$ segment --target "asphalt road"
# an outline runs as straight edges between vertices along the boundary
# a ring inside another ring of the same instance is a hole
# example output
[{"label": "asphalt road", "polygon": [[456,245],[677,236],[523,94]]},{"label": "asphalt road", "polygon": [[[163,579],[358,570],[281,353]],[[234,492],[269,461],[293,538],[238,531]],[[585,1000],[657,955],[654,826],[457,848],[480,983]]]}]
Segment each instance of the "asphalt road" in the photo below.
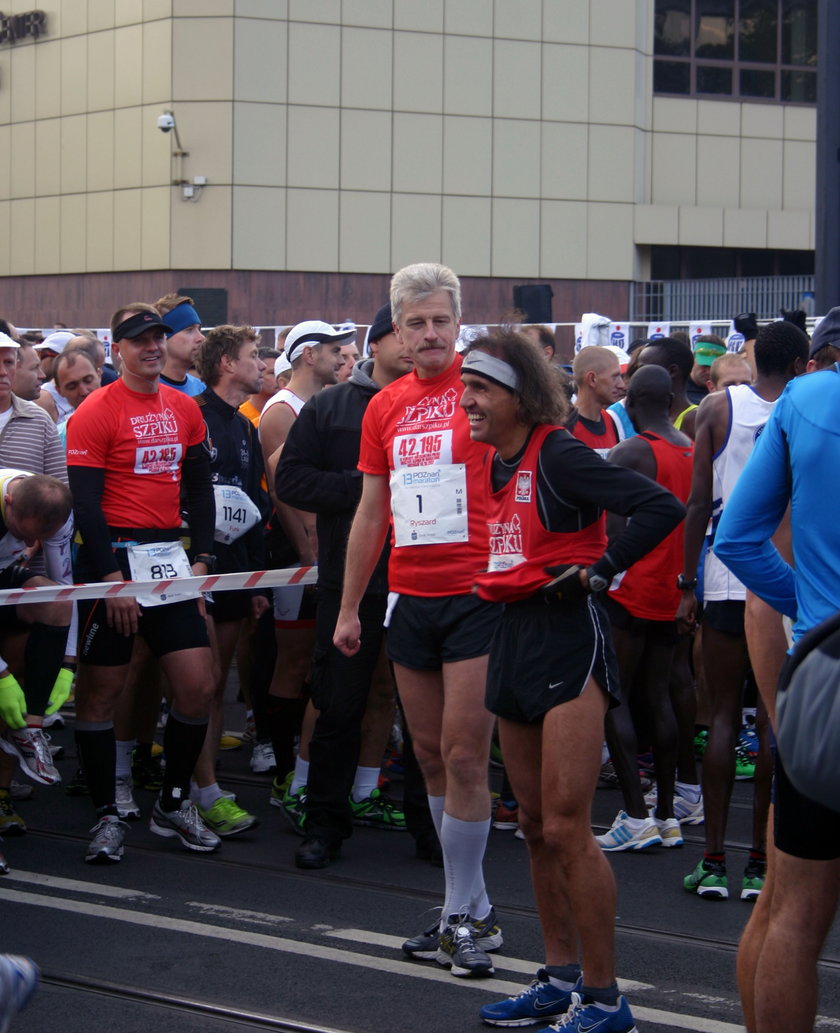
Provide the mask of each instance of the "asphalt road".
[{"label": "asphalt road", "polygon": [[[269,777],[250,774],[246,749],[222,755],[220,777],[263,822],[251,835],[227,841],[216,855],[194,855],[150,833],[144,820],[133,823],[123,863],[105,868],[84,865],[83,857],[93,819],[89,799],[66,797],[61,787],[41,789],[18,809],[30,828],[26,836],[6,840],[5,853],[13,871],[0,879],[3,950],[29,954],[43,967],[43,986],[14,1024],[12,1033],[61,1033],[178,1031],[182,1033],[270,1029],[359,1033],[444,1033],[482,1029],[478,1007],[526,985],[541,962],[541,940],[530,888],[525,845],[510,832],[492,831],[485,872],[505,938],[492,980],[458,980],[433,962],[410,962],[399,951],[401,940],[424,929],[441,897],[443,872],[415,858],[408,834],[359,828],[340,859],[324,872],[301,872],[292,865],[297,839],[269,800]],[[713,903],[685,894],[681,881],[702,854],[702,829],[690,829],[684,849],[610,855],[618,882],[617,971],[641,1029],[732,1033],[741,1027],[734,971],[736,945],[751,906],[736,899]],[[840,937],[834,928],[821,967],[820,1030],[840,1029]],[[750,784],[737,784],[727,838],[730,873],[741,872],[748,844]],[[620,803],[616,790],[597,792],[593,821],[608,827]],[[69,753],[58,765],[67,779],[75,768],[71,721],[53,736]],[[153,801],[151,793],[137,794],[146,819]],[[241,708],[229,707],[229,726],[241,725]]]}]

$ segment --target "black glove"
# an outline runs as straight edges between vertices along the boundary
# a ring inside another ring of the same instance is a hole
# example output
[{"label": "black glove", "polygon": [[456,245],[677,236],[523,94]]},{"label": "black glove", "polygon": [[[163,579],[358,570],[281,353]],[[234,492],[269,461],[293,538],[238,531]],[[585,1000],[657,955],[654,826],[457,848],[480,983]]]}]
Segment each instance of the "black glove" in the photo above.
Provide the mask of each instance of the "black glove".
[{"label": "black glove", "polygon": [[787,321],[793,324],[803,331],[807,333],[806,324],[806,315],[804,311],[800,309],[787,311],[789,310],[780,309],[780,313],[784,321]]},{"label": "black glove", "polygon": [[744,335],[745,340],[752,340],[756,338],[758,333],[758,326],[755,313],[742,313],[734,317],[734,329]]},{"label": "black glove", "polygon": [[580,577],[581,566],[576,564],[544,567],[545,572],[552,577],[551,581],[541,587],[540,591],[545,596],[553,600],[568,602],[585,598],[589,594],[581,582]]}]

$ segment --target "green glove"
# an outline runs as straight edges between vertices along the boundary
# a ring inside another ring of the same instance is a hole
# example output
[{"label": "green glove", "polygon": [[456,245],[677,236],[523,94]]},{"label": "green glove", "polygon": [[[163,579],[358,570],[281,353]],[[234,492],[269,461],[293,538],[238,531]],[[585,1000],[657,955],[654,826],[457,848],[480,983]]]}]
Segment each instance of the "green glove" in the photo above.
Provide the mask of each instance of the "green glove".
[{"label": "green glove", "polygon": [[20,685],[13,675],[10,673],[0,678],[0,716],[11,729],[19,729],[25,727],[26,723],[25,716],[27,712],[27,706],[24,694]]},{"label": "green glove", "polygon": [[46,716],[52,715],[66,702],[70,695],[74,678],[74,672],[66,667],[61,667],[57,677],[48,701],[48,706],[45,712]]}]

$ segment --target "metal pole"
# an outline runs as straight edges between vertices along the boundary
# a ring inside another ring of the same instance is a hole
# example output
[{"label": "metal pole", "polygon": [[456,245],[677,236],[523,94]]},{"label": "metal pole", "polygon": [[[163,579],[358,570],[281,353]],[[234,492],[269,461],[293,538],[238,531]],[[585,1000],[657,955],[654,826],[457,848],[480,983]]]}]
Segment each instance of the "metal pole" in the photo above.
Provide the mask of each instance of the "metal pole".
[{"label": "metal pole", "polygon": [[840,47],[840,4],[835,0],[818,0],[818,24],[816,202],[815,307],[817,315],[825,314],[831,307],[840,304],[840,77],[836,65],[836,56]]}]

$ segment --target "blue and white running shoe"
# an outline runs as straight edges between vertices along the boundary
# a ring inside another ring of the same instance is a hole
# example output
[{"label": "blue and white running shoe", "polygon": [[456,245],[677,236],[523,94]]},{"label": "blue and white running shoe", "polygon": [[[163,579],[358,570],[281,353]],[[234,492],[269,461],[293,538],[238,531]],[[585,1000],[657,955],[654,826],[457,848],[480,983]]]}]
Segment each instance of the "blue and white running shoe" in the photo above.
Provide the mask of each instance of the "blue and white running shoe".
[{"label": "blue and white running shoe", "polygon": [[26,1005],[38,985],[40,973],[37,965],[27,957],[5,954],[0,956],[0,1033],[5,1033],[13,1016]]},{"label": "blue and white running shoe", "polygon": [[607,1033],[637,1033],[633,1017],[625,998],[621,995],[618,999],[618,1007],[616,1011],[607,1011],[595,1002],[584,1003],[581,994],[572,992],[572,1002],[567,1012],[555,1023],[546,1028],[542,1033]]},{"label": "blue and white running shoe", "polygon": [[503,1027],[516,1027],[551,1021],[565,1014],[571,1003],[573,992],[560,989],[551,984],[546,969],[540,968],[537,974],[537,978],[517,995],[482,1007],[480,1013],[481,1020],[487,1025]]}]

